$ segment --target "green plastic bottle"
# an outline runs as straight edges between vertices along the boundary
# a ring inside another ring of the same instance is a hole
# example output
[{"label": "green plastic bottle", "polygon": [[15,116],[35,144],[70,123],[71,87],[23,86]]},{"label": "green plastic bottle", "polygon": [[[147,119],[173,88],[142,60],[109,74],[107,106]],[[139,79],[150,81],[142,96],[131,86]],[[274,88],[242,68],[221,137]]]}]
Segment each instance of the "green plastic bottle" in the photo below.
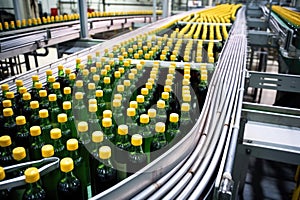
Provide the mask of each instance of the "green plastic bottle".
[{"label": "green plastic bottle", "polygon": [[[57,199],[58,198],[57,193],[57,186],[60,179],[60,170],[58,169],[56,169],[50,172],[49,172],[41,177],[42,181],[43,184],[47,195],[46,194],[46,199],[49,200]],[[41,153],[43,158],[47,158],[55,156],[54,155],[54,148],[52,145],[48,144],[46,145],[44,145],[41,149]]]},{"label": "green plastic bottle", "polygon": [[14,160],[12,156],[12,141],[10,136],[6,135],[0,137],[0,148],[1,146],[0,155],[0,166],[7,167],[5,166],[9,166],[13,164],[14,164]]},{"label": "green plastic bottle", "polygon": [[174,139],[180,135],[179,124],[179,115],[176,113],[171,113],[169,118],[169,122],[168,129],[166,133],[166,139],[169,144],[173,139]]},{"label": "green plastic bottle", "polygon": [[150,121],[149,123],[150,129],[152,133],[155,131],[155,125],[157,122],[156,113],[157,115],[156,110],[157,109],[150,108],[152,109],[148,109],[147,113],[149,117],[149,121]]},{"label": "green plastic bottle", "polygon": [[68,156],[73,159],[74,163],[74,169],[73,171],[75,176],[79,179],[82,184],[83,194],[83,199],[87,199],[88,197],[88,183],[90,182],[90,178],[89,163],[88,157],[83,157],[81,154],[80,156],[78,140],[73,138],[71,139],[69,139],[66,144],[68,152]]},{"label": "green plastic bottle", "polygon": [[29,167],[31,168],[26,169],[24,173],[25,175],[26,189],[23,196],[23,200],[42,200],[46,199],[46,193],[45,191],[40,184],[40,175],[38,169],[34,167]]},{"label": "green plastic bottle", "polygon": [[110,118],[105,118],[105,116],[102,120],[103,133],[104,133],[106,139],[113,143],[115,142],[115,133],[112,127],[112,119]]},{"label": "green plastic bottle", "polygon": [[40,126],[42,131],[42,137],[44,142],[46,143],[50,143],[51,141],[50,136],[50,132],[53,127],[52,126],[48,117],[49,117],[49,114],[47,109],[43,109],[39,111]]},{"label": "green plastic bottle", "polygon": [[75,121],[74,117],[72,113],[72,105],[70,101],[67,101],[63,102],[63,109],[66,114],[67,114],[68,120],[68,127],[70,128],[71,132],[71,138],[77,138],[77,131],[75,123]]},{"label": "green plastic bottle", "polygon": [[50,142],[53,144],[54,150],[54,154],[55,156],[60,158],[60,159],[64,158],[67,154],[65,146],[62,142],[61,139],[62,136],[61,131],[59,128],[53,128],[50,132],[50,136],[52,141]]},{"label": "green plastic bottle", "polygon": [[76,92],[75,94],[75,98],[76,102],[74,102],[73,111],[74,116],[76,121],[84,121],[88,119],[88,114],[86,106],[84,103],[83,98],[83,93],[81,92]]},{"label": "green plastic bottle", "polygon": [[142,135],[143,139],[143,150],[144,152],[147,156],[147,162],[150,163],[150,158],[151,144],[153,139],[153,135],[150,129],[149,120],[149,116],[146,114],[142,114],[140,117],[140,121],[139,134]]},{"label": "green plastic bottle", "polygon": [[102,120],[103,115],[103,111],[106,109],[106,105],[104,100],[103,97],[103,90],[96,90],[95,97],[96,95],[97,105],[97,115],[100,120]]},{"label": "green plastic bottle", "polygon": [[40,109],[48,109],[49,107],[49,102],[47,92],[47,90],[40,90],[39,93],[40,103],[39,101],[40,106],[39,104]]},{"label": "green plastic bottle", "polygon": [[95,195],[102,192],[111,187],[117,183],[117,173],[112,164],[111,159],[111,148],[108,146],[101,146],[99,150],[99,158],[100,158],[98,166],[95,173],[94,191],[93,195]]},{"label": "green plastic bottle", "polygon": [[[3,189],[5,190],[0,190],[0,199],[3,200],[9,200],[10,198],[10,191],[7,189]],[[5,172],[3,167],[0,167],[0,182],[4,180],[5,180],[6,176]]]},{"label": "green plastic bottle", "polygon": [[30,136],[31,134],[30,141],[30,145],[29,149],[30,159],[33,160],[37,160],[42,159],[41,150],[42,146],[45,144],[42,138],[41,134],[41,130],[40,126],[32,126],[30,129]]},{"label": "green plastic bottle", "polygon": [[80,123],[79,121],[77,128],[78,132],[78,136],[80,145],[80,156],[81,154],[84,158],[88,158],[89,156],[89,152],[91,145],[91,137],[89,131],[88,123],[85,121],[81,121]]},{"label": "green plastic bottle", "polygon": [[99,130],[100,130],[101,126],[100,127],[100,122],[99,118],[98,118],[96,113],[97,111],[97,105],[95,104],[89,104],[89,116],[88,121],[89,131],[92,132]]},{"label": "green plastic bottle", "polygon": [[103,98],[106,104],[106,109],[111,109],[111,103],[112,91],[111,84],[110,80],[111,81],[109,77],[104,77],[104,83],[103,94]]},{"label": "green plastic bottle", "polygon": [[30,145],[30,133],[27,127],[26,120],[25,116],[20,116],[16,117],[16,122],[17,128],[18,130],[14,141],[16,146],[22,146],[28,149]]},{"label": "green plastic bottle", "polygon": [[63,102],[68,101],[70,101],[72,103],[73,102],[72,97],[72,92],[71,87],[65,87],[64,90]]},{"label": "green plastic bottle", "polygon": [[17,126],[13,117],[13,109],[11,108],[5,108],[4,110],[3,108],[4,123],[3,127],[4,125],[3,133],[0,135],[9,134],[10,134],[11,137],[14,141],[17,131]]},{"label": "green plastic bottle", "polygon": [[61,140],[63,144],[65,144],[67,140],[72,138],[72,133],[68,123],[68,119],[67,114],[63,113],[62,113],[57,116],[57,120],[60,125],[61,133],[62,131],[62,136]]},{"label": "green plastic bottle", "polygon": [[30,126],[36,126],[40,124],[39,117],[39,102],[37,101],[31,101],[30,104],[31,111],[31,115],[29,120]]},{"label": "green plastic bottle", "polygon": [[24,93],[22,97],[24,105],[23,106],[21,113],[24,117],[25,116],[26,119],[30,119],[31,113],[30,105],[31,99],[31,94],[27,92],[25,93]]},{"label": "green plastic bottle", "polygon": [[139,115],[145,114],[146,112],[146,108],[144,102],[145,104],[145,100],[143,95],[137,95],[136,100],[138,104],[137,113]]},{"label": "green plastic bottle", "polygon": [[68,157],[64,158],[60,161],[60,168],[62,173],[62,177],[59,182],[57,186],[58,198],[60,200],[72,199],[73,200],[80,200],[84,199],[81,181],[75,176],[73,171],[74,167],[74,163],[72,159],[73,158]]},{"label": "green plastic bottle", "polygon": [[115,157],[114,155],[116,165],[117,173],[118,180],[120,181],[126,178],[127,178],[127,169],[128,157],[128,153],[130,150],[131,146],[130,139],[128,135],[128,126],[123,124],[118,126],[118,133],[116,137],[116,146],[118,147],[115,151]]},{"label": "green plastic bottle", "polygon": [[[16,104],[15,100],[15,96],[13,92],[7,92],[6,95],[6,99],[11,101],[11,107],[13,110],[14,114],[17,114],[15,115],[19,114],[18,111],[19,109],[17,105]],[[5,101],[4,99],[3,103]]]},{"label": "green plastic bottle", "polygon": [[59,107],[62,108],[63,96],[61,92],[60,86],[61,88],[61,86],[59,82],[54,82],[53,85],[53,91],[55,95],[56,93],[57,100],[56,100]]},{"label": "green plastic bottle", "polygon": [[59,127],[59,123],[57,121],[57,115],[61,113],[61,109],[58,105],[57,101],[57,97],[56,94],[51,94],[48,96],[49,102],[49,104],[50,106],[48,110],[50,115],[50,121],[52,125],[53,128],[57,128]]},{"label": "green plastic bottle", "polygon": [[165,123],[161,122],[159,122],[155,124],[155,133],[153,137],[153,139],[151,143],[151,161],[160,156],[162,153],[161,151],[157,151],[165,147],[167,145],[167,141],[165,135]]},{"label": "green plastic bottle", "polygon": [[129,163],[127,166],[127,175],[129,176],[135,173],[147,165],[147,157],[145,153],[143,151],[142,146],[143,140],[142,136],[138,134],[134,134],[133,136],[132,134],[131,141],[132,147],[129,154]]}]

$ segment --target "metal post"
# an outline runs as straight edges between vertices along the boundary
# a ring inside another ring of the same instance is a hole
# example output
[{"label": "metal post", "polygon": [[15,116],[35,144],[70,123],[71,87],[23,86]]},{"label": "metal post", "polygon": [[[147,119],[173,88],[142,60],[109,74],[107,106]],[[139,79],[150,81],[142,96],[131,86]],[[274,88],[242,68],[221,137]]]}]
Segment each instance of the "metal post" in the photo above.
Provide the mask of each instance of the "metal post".
[{"label": "metal post", "polygon": [[300,0],[296,0],[295,5],[296,8],[300,8]]},{"label": "metal post", "polygon": [[156,4],[157,6],[156,0],[153,0],[153,17],[152,22],[155,22],[157,18],[156,13]]},{"label": "metal post", "polygon": [[88,28],[87,11],[87,4],[85,0],[78,0],[79,9],[80,19],[80,28],[81,38],[88,38]]},{"label": "metal post", "polygon": [[169,17],[171,14],[171,0],[164,0],[163,3],[163,18]]},{"label": "metal post", "polygon": [[19,1],[20,0],[13,0],[14,11],[15,15],[15,19],[18,20],[22,20],[21,14],[21,10],[20,5],[21,5]]}]

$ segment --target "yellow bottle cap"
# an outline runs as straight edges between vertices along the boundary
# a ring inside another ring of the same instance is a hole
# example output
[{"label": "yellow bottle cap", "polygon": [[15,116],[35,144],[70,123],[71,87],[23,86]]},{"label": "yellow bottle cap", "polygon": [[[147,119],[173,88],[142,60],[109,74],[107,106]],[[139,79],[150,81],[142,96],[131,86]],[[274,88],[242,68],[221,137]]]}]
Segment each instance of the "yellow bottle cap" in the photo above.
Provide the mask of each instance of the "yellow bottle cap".
[{"label": "yellow bottle cap", "polygon": [[18,147],[14,148],[12,152],[13,153],[12,157],[13,155],[14,160],[19,161],[25,158],[26,156],[26,152],[24,147]]},{"label": "yellow bottle cap", "polygon": [[162,109],[165,108],[165,101],[161,100],[160,100],[158,101],[157,102],[157,107]]},{"label": "yellow bottle cap", "polygon": [[147,114],[143,114],[141,115],[140,116],[140,123],[145,124],[149,123],[149,116]]},{"label": "yellow bottle cap", "polygon": [[67,141],[66,146],[67,144],[67,150],[70,151],[74,151],[78,149],[78,140],[73,138],[68,140]]},{"label": "yellow bottle cap", "polygon": [[117,91],[120,92],[124,92],[124,85],[117,85]]},{"label": "yellow bottle cap", "polygon": [[123,96],[121,95],[123,94],[115,94],[114,97],[114,99],[122,101]]},{"label": "yellow bottle cap", "polygon": [[106,128],[113,126],[112,125],[112,119],[110,118],[103,118],[102,121],[102,126]]},{"label": "yellow bottle cap", "polygon": [[53,139],[57,139],[61,138],[62,134],[61,136],[61,129],[57,128],[53,128],[52,130],[51,128],[50,134],[50,138]]},{"label": "yellow bottle cap", "polygon": [[46,72],[47,77],[48,76],[52,76],[53,73],[51,69],[47,69]]},{"label": "yellow bottle cap", "polygon": [[0,181],[4,180],[6,175],[5,174],[4,168],[2,167],[0,167]]},{"label": "yellow bottle cap", "polygon": [[59,82],[55,82],[54,84],[53,82],[53,89],[60,89],[60,83]]},{"label": "yellow bottle cap", "polygon": [[161,94],[162,99],[166,100],[169,99],[169,92],[162,92],[162,96]]},{"label": "yellow bottle cap", "polygon": [[87,57],[88,60],[92,60],[92,55],[90,54],[88,54]]},{"label": "yellow bottle cap", "polygon": [[65,71],[65,73],[70,75],[71,73],[71,69],[70,68],[66,68]]},{"label": "yellow bottle cap", "polygon": [[141,146],[142,144],[142,136],[138,134],[134,134],[133,136],[132,134],[131,141],[132,145],[135,146]]},{"label": "yellow bottle cap", "polygon": [[69,87],[65,87],[64,89],[64,93],[65,95],[70,94],[71,94],[71,88]]},{"label": "yellow bottle cap", "polygon": [[88,76],[89,74],[89,73],[88,69],[83,69],[82,72],[83,76]]},{"label": "yellow bottle cap", "polygon": [[179,115],[176,113],[171,113],[170,116],[169,120],[171,120],[169,121],[175,123],[178,122],[179,118]]},{"label": "yellow bottle cap", "polygon": [[186,102],[190,102],[191,100],[191,95],[187,94],[183,95],[183,101]]},{"label": "yellow bottle cap", "polygon": [[164,85],[164,92],[167,92],[168,93],[172,91],[172,89],[170,85],[166,85],[165,87]]},{"label": "yellow bottle cap", "polygon": [[134,54],[134,59],[139,59],[139,54],[137,53]]},{"label": "yellow bottle cap", "polygon": [[75,73],[71,73],[69,76],[70,80],[75,80],[76,78],[76,74]]},{"label": "yellow bottle cap", "polygon": [[103,118],[112,118],[112,111],[110,110],[104,110],[103,113]]},{"label": "yellow bottle cap", "polygon": [[4,117],[8,117],[13,115],[13,111],[12,108],[7,108],[3,109],[3,115]]},{"label": "yellow bottle cap", "polygon": [[136,115],[136,109],[134,108],[128,108],[127,111],[127,116],[132,117]]},{"label": "yellow bottle cap", "polygon": [[167,79],[173,80],[174,77],[173,74],[167,74]]},{"label": "yellow bottle cap", "polygon": [[181,111],[188,112],[190,109],[190,104],[188,103],[182,103],[181,110]]},{"label": "yellow bottle cap", "polygon": [[156,116],[156,110],[154,109],[148,109],[147,115],[148,113],[149,118],[155,118]]},{"label": "yellow bottle cap", "polygon": [[83,93],[81,92],[76,92],[75,95],[75,99],[78,100],[84,99],[83,98]]},{"label": "yellow bottle cap", "polygon": [[141,90],[141,94],[144,95],[148,95],[149,93],[149,92],[148,88],[142,88]]},{"label": "yellow bottle cap", "polygon": [[129,73],[128,76],[129,79],[132,80],[136,77],[135,76],[134,73]]},{"label": "yellow bottle cap", "polygon": [[170,58],[171,61],[175,61],[176,59],[176,55],[171,55]]},{"label": "yellow bottle cap", "polygon": [[67,114],[63,113],[59,114],[57,116],[57,120],[60,124],[61,123],[67,122]]},{"label": "yellow bottle cap", "polygon": [[76,58],[76,64],[80,64],[81,63],[81,59],[80,58]]},{"label": "yellow bottle cap", "polygon": [[138,103],[144,103],[144,96],[142,95],[137,95],[136,100]]},{"label": "yellow bottle cap", "polygon": [[201,76],[200,80],[203,81],[207,81],[207,74],[201,74]]},{"label": "yellow bottle cap", "polygon": [[149,91],[150,90],[153,88],[153,84],[148,82],[146,83],[146,87]]},{"label": "yellow bottle cap", "polygon": [[45,90],[40,90],[39,92],[39,96],[42,97],[47,97],[47,91]]},{"label": "yellow bottle cap", "polygon": [[75,82],[75,86],[80,88],[83,87],[83,81],[82,80],[78,80]]},{"label": "yellow bottle cap", "polygon": [[82,121],[78,123],[78,127],[77,127],[79,132],[87,132],[88,130],[88,123],[84,121]]},{"label": "yellow bottle cap", "polygon": [[43,147],[41,149],[42,157],[45,158],[51,157],[54,156],[54,147],[50,144],[46,144],[48,145],[43,145]]},{"label": "yellow bottle cap", "polygon": [[6,108],[10,108],[12,105],[11,100],[4,100],[2,103],[3,107]]},{"label": "yellow bottle cap", "polygon": [[159,122],[155,124],[155,131],[159,133],[164,133],[165,131],[165,123],[161,122]]},{"label": "yellow bottle cap", "polygon": [[121,74],[120,71],[115,71],[114,74],[115,79],[116,78],[120,78]]},{"label": "yellow bottle cap", "polygon": [[60,65],[57,66],[58,70],[63,70],[64,68],[64,66],[60,64]]},{"label": "yellow bottle cap", "polygon": [[97,105],[95,104],[89,104],[89,112],[93,113],[97,112]]},{"label": "yellow bottle cap", "polygon": [[169,79],[167,79],[166,78],[165,85],[172,85],[173,83],[173,81]]},{"label": "yellow bottle cap", "polygon": [[88,86],[89,91],[90,90],[94,90],[95,88],[95,83],[89,83]]},{"label": "yellow bottle cap", "polygon": [[9,89],[9,85],[7,84],[2,84],[1,87],[2,91],[8,91]]},{"label": "yellow bottle cap", "polygon": [[106,69],[102,69],[101,71],[101,75],[104,76],[108,75],[107,74],[107,70]]},{"label": "yellow bottle cap", "polygon": [[123,84],[124,82],[124,86],[129,87],[131,85],[130,80],[124,80]]},{"label": "yellow bottle cap", "polygon": [[88,102],[89,105],[96,105],[97,107],[97,100],[95,99],[89,99]]},{"label": "yellow bottle cap", "polygon": [[148,53],[144,55],[145,59],[148,60],[150,59],[150,53],[149,55]]},{"label": "yellow bottle cap", "polygon": [[96,97],[103,97],[103,90],[96,90]]},{"label": "yellow bottle cap", "polygon": [[99,131],[94,131],[92,134],[92,142],[97,143],[99,143],[103,141],[103,132]]},{"label": "yellow bottle cap", "polygon": [[111,156],[111,148],[108,146],[103,146],[99,148],[99,158],[102,159],[109,159]]},{"label": "yellow bottle cap", "polygon": [[21,87],[23,86],[23,81],[21,80],[17,80],[15,81],[16,85],[16,86]]},{"label": "yellow bottle cap", "polygon": [[25,87],[20,87],[19,89],[19,93],[22,94],[26,93],[27,92],[27,88]]},{"label": "yellow bottle cap", "polygon": [[6,98],[11,99],[15,98],[14,97],[14,92],[7,92],[6,94]]},{"label": "yellow bottle cap", "polygon": [[50,94],[48,97],[49,101],[51,101],[52,102],[57,100],[57,98],[56,94]]},{"label": "yellow bottle cap", "polygon": [[48,80],[50,83],[54,83],[55,81],[55,77],[53,76],[49,76]]},{"label": "yellow bottle cap", "polygon": [[190,83],[191,82],[187,79],[183,79],[182,81],[182,85],[185,86],[189,85]]},{"label": "yellow bottle cap", "polygon": [[104,84],[110,84],[110,77],[104,77]]},{"label": "yellow bottle cap", "polygon": [[113,102],[113,107],[121,107],[121,100],[117,99],[114,99]]},{"label": "yellow bottle cap", "polygon": [[110,71],[111,69],[111,65],[115,64],[114,63],[113,60],[110,60],[109,63],[109,65],[105,65],[104,67],[106,71]]},{"label": "yellow bottle cap", "polygon": [[93,81],[97,83],[98,83],[99,79],[100,81],[100,76],[96,74],[94,75],[93,76]]},{"label": "yellow bottle cap", "polygon": [[166,59],[166,55],[162,54],[160,56],[160,60],[165,60]]},{"label": "yellow bottle cap", "polygon": [[5,136],[1,136],[0,139],[0,146],[2,147],[6,147],[11,145],[12,144],[11,137],[7,135],[3,135]]},{"label": "yellow bottle cap", "polygon": [[[134,108],[137,109],[138,107],[138,102],[136,101],[130,101],[130,105],[129,106],[130,108]],[[138,98],[138,97],[137,96],[137,98]],[[141,101],[142,101],[142,100],[141,99]]]},{"label": "yellow bottle cap", "polygon": [[30,107],[31,109],[35,109],[39,108],[39,102],[37,101],[31,101],[30,103]]},{"label": "yellow bottle cap", "polygon": [[124,74],[125,70],[123,67],[119,67],[119,72],[122,74]]},{"label": "yellow bottle cap", "polygon": [[190,74],[184,74],[184,79],[188,79],[189,81],[190,77]]},{"label": "yellow bottle cap", "polygon": [[43,109],[39,111],[39,117],[42,118],[47,118],[49,116],[48,111],[47,109]]},{"label": "yellow bottle cap", "polygon": [[127,135],[128,133],[128,126],[126,125],[119,125],[118,128],[118,134],[121,135]]},{"label": "yellow bottle cap", "polygon": [[40,126],[32,126],[30,129],[30,135],[33,136],[39,136],[41,134],[41,130]]},{"label": "yellow bottle cap", "polygon": [[32,81],[39,81],[39,76],[37,75],[32,75]]},{"label": "yellow bottle cap", "polygon": [[35,167],[31,167],[27,169],[26,169],[24,173],[25,177],[25,182],[28,183],[34,183],[38,181],[39,181],[40,177],[40,175],[38,169]]},{"label": "yellow bottle cap", "polygon": [[70,110],[72,107],[71,102],[69,101],[64,101],[63,104],[63,110]]},{"label": "yellow bottle cap", "polygon": [[22,125],[26,124],[26,120],[25,116],[17,116],[16,119],[16,125]]},{"label": "yellow bottle cap", "polygon": [[66,173],[72,171],[74,168],[74,163],[72,158],[68,157],[64,158],[60,161],[60,167],[61,171]]}]

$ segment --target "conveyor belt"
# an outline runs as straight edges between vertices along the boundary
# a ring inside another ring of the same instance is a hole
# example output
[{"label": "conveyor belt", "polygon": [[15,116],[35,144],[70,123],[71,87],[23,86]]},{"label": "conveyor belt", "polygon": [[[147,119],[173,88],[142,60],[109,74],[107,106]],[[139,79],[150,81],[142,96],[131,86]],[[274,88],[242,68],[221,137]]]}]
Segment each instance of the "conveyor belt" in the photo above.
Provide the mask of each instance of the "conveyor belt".
[{"label": "conveyor belt", "polygon": [[[91,199],[126,199],[130,198],[137,199],[143,199],[147,198],[152,199],[175,199],[173,198],[184,199],[188,198],[193,199],[203,198],[211,192],[212,186],[215,181],[225,144],[229,137],[228,133],[232,130],[239,100],[240,99],[239,92],[242,82],[242,73],[245,67],[247,41],[245,29],[245,9],[243,6],[239,11],[235,22],[230,33],[229,38],[225,44],[220,56],[216,69],[210,83],[209,89],[203,110],[195,125],[189,133],[180,141],[165,153],[138,172],[109,189]],[[40,68],[29,71],[22,75],[22,79],[25,86],[30,86],[31,82],[31,75],[38,74],[42,82],[45,82],[45,70],[50,68],[53,70],[53,74],[57,74],[57,65],[62,64],[66,67],[73,69],[75,68],[75,58],[81,58],[84,62],[88,54],[93,53],[97,50],[103,51],[105,48],[112,49],[113,45],[132,37],[142,34],[163,26],[177,19],[197,11],[191,11],[167,18],[146,26],[142,29],[136,30],[103,43],[65,58],[60,59],[54,63]],[[20,77],[21,75],[18,75],[1,82],[0,84],[7,83],[11,86],[10,90],[15,90],[15,86],[14,81]]]}]

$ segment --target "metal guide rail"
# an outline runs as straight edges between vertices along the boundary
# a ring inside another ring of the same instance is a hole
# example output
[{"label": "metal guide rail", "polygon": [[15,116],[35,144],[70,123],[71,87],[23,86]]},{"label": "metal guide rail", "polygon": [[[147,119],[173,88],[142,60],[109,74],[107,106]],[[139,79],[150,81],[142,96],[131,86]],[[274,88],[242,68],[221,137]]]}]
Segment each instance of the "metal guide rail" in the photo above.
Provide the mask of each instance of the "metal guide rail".
[{"label": "metal guide rail", "polygon": [[[4,32],[0,33],[0,60],[11,57],[26,53],[31,52],[40,48],[51,46],[57,44],[68,41],[80,38],[80,27],[79,22],[77,19],[76,21],[66,22],[61,23],[44,25],[40,26],[27,28],[23,29]],[[89,34],[92,35],[103,32],[108,31],[123,29],[131,27],[133,23],[147,23],[151,22],[152,15],[138,15],[134,16],[110,17],[88,19],[89,27]]]},{"label": "metal guide rail", "polygon": [[[244,30],[245,18],[243,6],[239,11],[235,22],[232,27],[229,38],[225,43],[219,58],[216,68],[211,64],[205,64],[208,70],[215,70],[211,79],[205,103],[202,112],[195,125],[186,136],[155,160],[139,171],[116,185],[94,197],[91,199],[126,199],[130,198],[137,199],[143,199],[147,198],[152,199],[173,199],[177,197],[179,199],[196,199],[203,198],[210,193],[216,177],[221,160],[224,146],[229,136],[227,135],[232,128],[233,120],[236,113],[239,97],[239,90],[242,83],[242,74],[245,64],[247,44],[246,35]],[[138,35],[143,34],[168,24],[170,21],[181,18],[198,10],[187,12],[164,19],[148,25],[141,29],[126,34],[58,60],[50,64],[10,78],[0,83],[8,83],[13,91],[16,89],[14,83],[16,79],[22,79],[24,82],[24,86],[31,85],[31,75],[38,74],[42,83],[45,83],[46,79],[45,71],[49,68],[53,70],[53,74],[57,74],[57,66],[61,64],[68,68],[75,69],[75,59],[80,57],[85,64],[87,55],[93,53],[98,49],[102,53],[107,47],[110,51],[115,44]],[[163,66],[168,66],[169,62],[159,62]],[[199,64],[191,63],[192,68]]]}]

